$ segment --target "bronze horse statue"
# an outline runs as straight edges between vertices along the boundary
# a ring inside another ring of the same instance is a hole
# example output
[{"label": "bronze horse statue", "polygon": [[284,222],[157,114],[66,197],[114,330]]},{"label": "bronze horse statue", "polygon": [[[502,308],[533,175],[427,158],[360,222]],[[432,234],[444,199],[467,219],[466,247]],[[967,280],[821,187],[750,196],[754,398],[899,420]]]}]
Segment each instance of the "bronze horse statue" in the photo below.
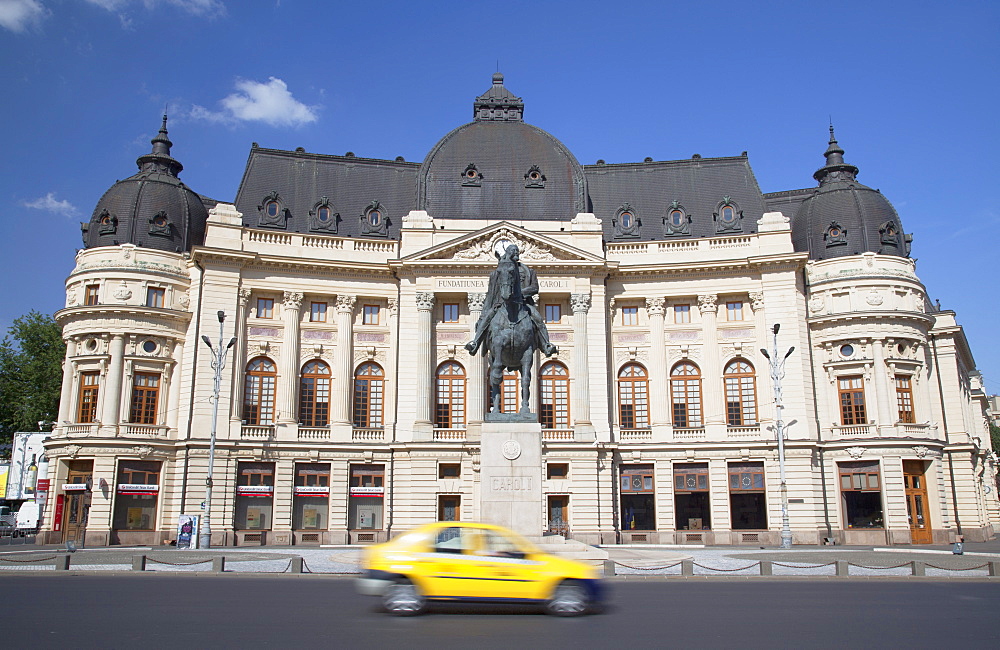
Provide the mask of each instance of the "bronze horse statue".
[{"label": "bronze horse statue", "polygon": [[521,413],[529,413],[529,398],[535,339],[535,332],[529,309],[521,292],[521,282],[518,262],[506,253],[498,261],[497,274],[500,296],[503,301],[503,308],[497,310],[490,323],[488,347],[490,355],[490,393],[491,411],[497,413],[501,412],[501,385],[505,369],[521,371]]}]

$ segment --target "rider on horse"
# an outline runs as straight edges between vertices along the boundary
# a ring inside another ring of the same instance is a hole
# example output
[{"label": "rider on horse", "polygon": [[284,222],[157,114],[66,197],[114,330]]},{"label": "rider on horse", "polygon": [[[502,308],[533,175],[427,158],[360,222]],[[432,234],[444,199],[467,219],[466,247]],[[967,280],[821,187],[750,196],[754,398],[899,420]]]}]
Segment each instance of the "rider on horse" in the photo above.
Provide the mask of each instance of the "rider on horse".
[{"label": "rider on horse", "polygon": [[[523,301],[534,327],[536,348],[548,356],[557,353],[557,347],[550,342],[546,328],[534,302],[534,297],[538,292],[539,287],[537,277],[534,271],[519,261],[519,251],[516,245],[511,244],[505,249],[504,256],[518,265]],[[489,325],[498,309],[502,308],[504,301],[500,293],[499,268],[491,273],[485,301],[482,313],[477,323],[474,338],[464,346],[473,356],[480,347],[489,348],[488,344],[484,345],[489,332]]]}]

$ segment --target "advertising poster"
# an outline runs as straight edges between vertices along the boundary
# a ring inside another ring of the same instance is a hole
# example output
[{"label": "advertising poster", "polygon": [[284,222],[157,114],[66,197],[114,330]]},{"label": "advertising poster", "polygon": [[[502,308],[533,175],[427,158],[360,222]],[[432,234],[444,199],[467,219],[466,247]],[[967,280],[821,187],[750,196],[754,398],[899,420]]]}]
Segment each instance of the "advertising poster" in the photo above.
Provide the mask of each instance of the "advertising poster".
[{"label": "advertising poster", "polygon": [[176,548],[181,549],[194,549],[198,547],[198,534],[200,515],[179,515],[178,522]]},{"label": "advertising poster", "polygon": [[0,498],[6,498],[7,487],[10,465],[6,463],[2,463],[4,464],[0,464]]}]

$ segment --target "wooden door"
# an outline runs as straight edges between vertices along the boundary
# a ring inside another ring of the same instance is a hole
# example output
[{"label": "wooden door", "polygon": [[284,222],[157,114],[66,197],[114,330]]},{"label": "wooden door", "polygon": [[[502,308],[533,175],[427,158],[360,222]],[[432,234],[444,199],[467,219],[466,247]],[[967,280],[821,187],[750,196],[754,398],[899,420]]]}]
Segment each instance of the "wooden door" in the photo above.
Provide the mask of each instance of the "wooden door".
[{"label": "wooden door", "polygon": [[911,544],[931,544],[933,539],[928,510],[928,503],[925,476],[925,461],[903,461],[904,481],[908,517],[911,533]]},{"label": "wooden door", "polygon": [[550,495],[548,498],[548,531],[551,533],[566,536],[569,532],[569,522],[568,503],[569,497],[566,495]]},{"label": "wooden door", "polygon": [[71,466],[67,479],[67,484],[84,486],[84,489],[64,489],[65,495],[62,526],[63,532],[63,542],[70,541],[83,542],[91,501],[91,492],[88,488],[92,478],[92,465],[88,463],[84,464],[77,461],[80,465],[76,467]]}]

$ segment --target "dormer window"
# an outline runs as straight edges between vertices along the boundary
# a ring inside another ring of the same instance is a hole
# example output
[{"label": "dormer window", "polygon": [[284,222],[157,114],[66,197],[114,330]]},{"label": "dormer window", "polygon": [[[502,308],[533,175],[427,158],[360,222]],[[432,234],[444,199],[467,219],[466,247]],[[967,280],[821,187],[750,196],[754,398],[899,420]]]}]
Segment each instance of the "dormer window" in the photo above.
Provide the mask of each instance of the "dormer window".
[{"label": "dormer window", "polygon": [[169,219],[164,211],[160,211],[149,219],[149,231],[150,235],[166,236],[167,237],[171,236],[170,225]]},{"label": "dormer window", "polygon": [[274,190],[264,197],[261,203],[258,207],[259,213],[259,226],[285,228],[287,219],[290,217],[289,211],[285,206],[277,191]]},{"label": "dormer window", "polygon": [[739,232],[743,232],[742,223],[743,213],[729,195],[723,197],[722,201],[719,205],[714,215],[716,226],[716,234],[722,234]]},{"label": "dormer window", "polygon": [[898,227],[894,221],[888,221],[880,225],[879,229],[880,235],[880,240],[883,245],[890,245],[897,248],[899,244],[898,235]]},{"label": "dormer window", "polygon": [[310,230],[318,232],[337,233],[337,221],[340,215],[335,213],[331,206],[328,197],[323,196],[310,212]]},{"label": "dormer window", "polygon": [[830,247],[847,244],[847,230],[842,227],[838,222],[834,221],[828,227],[824,235],[824,240],[828,248]]},{"label": "dormer window", "polygon": [[387,236],[388,219],[385,209],[377,199],[368,205],[359,219],[361,233],[366,235]]},{"label": "dormer window", "polygon": [[532,165],[524,175],[525,187],[528,188],[544,189],[546,178],[537,165]]},{"label": "dormer window", "polygon": [[368,220],[370,225],[377,228],[381,224],[382,216],[381,210],[376,209],[372,209],[368,214]]},{"label": "dormer window", "polygon": [[664,219],[664,236],[673,236],[690,235],[690,225],[691,219],[677,200],[673,200],[669,208],[667,216]]},{"label": "dormer window", "polygon": [[265,213],[267,217],[271,218],[275,218],[278,216],[280,208],[278,203],[275,201],[268,201],[265,205]]},{"label": "dormer window", "polygon": [[474,163],[469,163],[462,173],[462,185],[469,187],[480,187],[483,179],[483,176]]},{"label": "dormer window", "polygon": [[615,238],[635,238],[639,237],[639,229],[641,222],[634,208],[628,203],[624,203],[616,212],[615,216],[612,220]]},{"label": "dormer window", "polygon": [[116,233],[118,221],[115,215],[113,215],[106,209],[102,211],[98,217],[99,235],[113,234]]}]

